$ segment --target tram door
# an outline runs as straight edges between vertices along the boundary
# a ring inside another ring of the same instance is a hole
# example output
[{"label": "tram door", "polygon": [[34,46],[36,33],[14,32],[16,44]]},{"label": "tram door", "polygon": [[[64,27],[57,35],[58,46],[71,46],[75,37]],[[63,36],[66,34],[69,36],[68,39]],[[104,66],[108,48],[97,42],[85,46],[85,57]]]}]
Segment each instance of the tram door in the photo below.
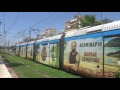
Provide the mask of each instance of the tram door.
[{"label": "tram door", "polygon": [[120,36],[116,36],[112,37],[108,37],[104,38],[104,71],[103,69],[104,73],[104,78],[116,78],[120,76],[119,74],[120,66],[119,68],[120,64]]}]

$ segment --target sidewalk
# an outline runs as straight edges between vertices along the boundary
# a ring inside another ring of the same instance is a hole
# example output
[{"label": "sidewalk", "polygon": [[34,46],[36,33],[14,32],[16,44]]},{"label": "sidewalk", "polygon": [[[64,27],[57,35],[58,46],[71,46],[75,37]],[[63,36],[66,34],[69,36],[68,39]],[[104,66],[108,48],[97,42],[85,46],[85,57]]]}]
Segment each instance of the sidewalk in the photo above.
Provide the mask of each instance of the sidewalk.
[{"label": "sidewalk", "polygon": [[1,58],[0,56],[0,78],[12,78],[4,63],[2,59]]}]

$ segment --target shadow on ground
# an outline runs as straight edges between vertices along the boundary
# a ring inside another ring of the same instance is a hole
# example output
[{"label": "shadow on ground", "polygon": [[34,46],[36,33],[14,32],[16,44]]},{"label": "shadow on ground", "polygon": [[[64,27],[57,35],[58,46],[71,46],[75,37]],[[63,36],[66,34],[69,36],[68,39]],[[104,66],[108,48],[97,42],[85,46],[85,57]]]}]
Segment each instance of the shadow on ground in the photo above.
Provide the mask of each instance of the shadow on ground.
[{"label": "shadow on ground", "polygon": [[7,67],[14,67],[23,66],[23,64],[17,63],[12,63],[5,59],[3,60]]}]

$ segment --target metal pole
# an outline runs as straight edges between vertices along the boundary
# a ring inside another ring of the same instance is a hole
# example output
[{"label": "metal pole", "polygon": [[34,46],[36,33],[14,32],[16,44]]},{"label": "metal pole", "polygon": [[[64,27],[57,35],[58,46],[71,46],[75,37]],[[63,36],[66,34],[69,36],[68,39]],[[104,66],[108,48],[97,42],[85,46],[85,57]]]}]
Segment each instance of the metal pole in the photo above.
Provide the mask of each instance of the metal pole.
[{"label": "metal pole", "polygon": [[5,27],[5,23],[4,26],[4,37],[5,41],[4,46],[5,47],[4,50],[5,52],[6,46],[6,36]]},{"label": "metal pole", "polygon": [[[38,39],[40,35],[39,36],[39,31],[41,30],[35,29],[31,29],[33,32],[34,30],[34,32],[37,36],[37,40]],[[35,31],[36,30],[38,31],[38,35]]]},{"label": "metal pole", "polygon": [[40,34],[39,31],[41,30],[38,30],[37,40],[38,39],[39,39]]},{"label": "metal pole", "polygon": [[9,50],[9,40],[8,42],[8,52]]},{"label": "metal pole", "polygon": [[102,11],[101,13],[101,23],[102,21]]},{"label": "metal pole", "polygon": [[2,13],[3,17],[4,29],[4,48],[5,46],[4,51],[6,47],[6,37],[5,24],[5,16],[3,11],[3,15]]},{"label": "metal pole", "polygon": [[0,20],[0,26],[2,23],[0,18]]},{"label": "metal pole", "polygon": [[29,37],[31,42],[31,29],[29,32]]},{"label": "metal pole", "polygon": [[[0,26],[2,23],[0,18],[0,20]],[[2,36],[0,33],[0,38],[1,40]],[[2,50],[2,46],[1,44],[1,48]]]}]

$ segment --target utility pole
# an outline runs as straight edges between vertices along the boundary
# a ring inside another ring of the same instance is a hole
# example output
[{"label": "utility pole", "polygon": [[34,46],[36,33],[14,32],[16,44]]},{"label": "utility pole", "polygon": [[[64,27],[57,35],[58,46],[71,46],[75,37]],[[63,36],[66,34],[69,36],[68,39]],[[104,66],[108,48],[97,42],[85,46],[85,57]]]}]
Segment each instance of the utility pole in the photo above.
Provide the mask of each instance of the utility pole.
[{"label": "utility pole", "polygon": [[[0,18],[0,20],[0,26],[2,23]],[[1,33],[0,36],[1,37],[2,37]],[[0,39],[1,39],[1,38],[0,37]]]},{"label": "utility pole", "polygon": [[102,11],[101,13],[101,23],[102,21]]},{"label": "utility pole", "polygon": [[31,30],[29,30],[29,36],[30,40],[28,41],[31,41]]},{"label": "utility pole", "polygon": [[37,40],[39,38],[40,34],[40,32],[39,34],[40,30],[38,30]]},{"label": "utility pole", "polygon": [[5,20],[4,11],[2,15],[3,15],[3,17],[4,29],[4,51],[6,47],[6,37],[5,24]]},{"label": "utility pole", "polygon": [[[39,32],[41,30],[35,29],[30,29],[33,30],[36,35],[37,35],[37,39],[38,39],[40,35]],[[38,32],[38,34],[34,31],[37,30]]]},{"label": "utility pole", "polygon": [[9,50],[9,40],[8,42],[8,52]]},{"label": "utility pole", "polygon": [[[0,20],[0,26],[2,23],[0,18]],[[0,38],[1,40],[2,36],[0,33]],[[2,50],[2,47],[1,48]]]},{"label": "utility pole", "polygon": [[6,35],[5,26],[5,22],[4,24],[4,41],[5,39],[4,48],[5,46],[4,50],[6,47]]},{"label": "utility pole", "polygon": [[2,23],[0,18],[0,20],[0,26]]}]

